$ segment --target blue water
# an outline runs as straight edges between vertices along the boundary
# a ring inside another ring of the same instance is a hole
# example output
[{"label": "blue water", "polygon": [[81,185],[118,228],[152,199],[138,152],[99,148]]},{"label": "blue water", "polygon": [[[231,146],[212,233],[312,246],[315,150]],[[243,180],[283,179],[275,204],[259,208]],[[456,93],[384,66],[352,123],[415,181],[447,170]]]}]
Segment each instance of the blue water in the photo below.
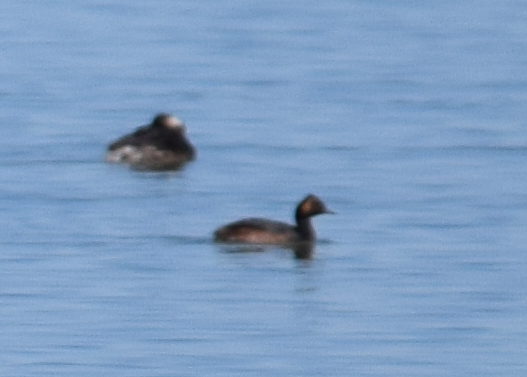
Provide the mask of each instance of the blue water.
[{"label": "blue water", "polygon": [[[14,1],[0,5],[0,303],[0,376],[16,376],[523,376],[527,375],[527,22],[527,3],[520,1],[240,1],[54,1]],[[214,228],[244,216],[262,216],[290,222],[295,204],[310,191],[321,197],[338,214],[314,219],[319,238],[313,261],[295,261],[290,251],[275,248],[259,253],[230,253],[210,241]],[[198,149],[198,159],[179,172],[164,174],[138,173],[102,162],[107,143],[147,122],[159,111],[172,113],[187,122],[189,137]]]}]

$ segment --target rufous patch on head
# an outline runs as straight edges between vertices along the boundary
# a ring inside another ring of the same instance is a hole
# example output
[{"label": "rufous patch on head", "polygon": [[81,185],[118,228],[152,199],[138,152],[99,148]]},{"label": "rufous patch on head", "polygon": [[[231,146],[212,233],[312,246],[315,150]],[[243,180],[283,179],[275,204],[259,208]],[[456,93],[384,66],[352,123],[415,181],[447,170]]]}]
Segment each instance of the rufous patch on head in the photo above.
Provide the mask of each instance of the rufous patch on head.
[{"label": "rufous patch on head", "polygon": [[309,213],[311,212],[313,208],[313,204],[312,201],[308,200],[303,203],[302,202],[301,208],[301,212],[304,213]]}]

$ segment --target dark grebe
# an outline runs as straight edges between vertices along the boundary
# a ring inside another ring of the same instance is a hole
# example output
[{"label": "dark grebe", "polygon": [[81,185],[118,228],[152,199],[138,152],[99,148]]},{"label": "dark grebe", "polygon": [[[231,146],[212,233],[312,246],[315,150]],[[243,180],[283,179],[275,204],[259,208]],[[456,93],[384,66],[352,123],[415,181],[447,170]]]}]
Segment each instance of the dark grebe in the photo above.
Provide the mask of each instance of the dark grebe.
[{"label": "dark grebe", "polygon": [[295,214],[296,226],[277,221],[259,218],[247,218],[226,225],[218,229],[214,233],[214,241],[225,243],[264,244],[290,246],[294,246],[300,243],[307,243],[312,244],[316,239],[315,232],[311,223],[311,217],[321,214],[328,213],[334,213],[326,208],[325,204],[315,195],[311,194],[307,196],[297,205]]},{"label": "dark grebe", "polygon": [[194,159],[196,155],[195,149],[186,137],[184,123],[180,120],[167,114],[159,114],[153,120],[151,124],[140,127],[135,131],[120,138],[109,145],[105,159],[109,163],[122,163],[129,164],[131,168],[138,170],[149,170],[153,171],[166,170],[173,170],[181,167],[187,162]]}]

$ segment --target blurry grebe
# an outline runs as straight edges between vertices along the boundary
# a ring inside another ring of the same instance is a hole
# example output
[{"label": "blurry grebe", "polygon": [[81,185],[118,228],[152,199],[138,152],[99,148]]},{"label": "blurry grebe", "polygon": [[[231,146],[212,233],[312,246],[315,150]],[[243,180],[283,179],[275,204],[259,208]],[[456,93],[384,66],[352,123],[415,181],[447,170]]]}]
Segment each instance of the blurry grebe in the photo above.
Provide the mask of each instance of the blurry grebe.
[{"label": "blurry grebe", "polygon": [[312,244],[316,239],[315,232],[311,223],[311,217],[321,214],[328,213],[332,213],[317,196],[311,194],[307,196],[297,205],[295,214],[296,226],[277,221],[259,218],[246,218],[226,225],[217,229],[214,233],[214,241],[225,243],[262,244],[293,246],[300,243],[308,243]]},{"label": "blurry grebe", "polygon": [[109,145],[105,159],[109,163],[122,163],[129,164],[133,169],[142,170],[171,170],[180,168],[183,164],[195,158],[196,153],[194,148],[187,138],[185,132],[185,124],[180,120],[167,114],[158,114],[153,120],[151,124],[140,127],[133,132],[118,139]]}]

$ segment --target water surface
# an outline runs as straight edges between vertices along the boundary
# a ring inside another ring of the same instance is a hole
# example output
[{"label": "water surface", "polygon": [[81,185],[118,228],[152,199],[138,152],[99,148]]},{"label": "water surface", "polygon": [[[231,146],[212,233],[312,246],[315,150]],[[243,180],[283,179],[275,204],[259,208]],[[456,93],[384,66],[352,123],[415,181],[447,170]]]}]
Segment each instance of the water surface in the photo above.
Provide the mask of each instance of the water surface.
[{"label": "water surface", "polygon": [[[20,1],[0,6],[0,110],[0,207],[0,355],[1,376],[397,376],[526,375],[526,256],[527,74],[527,5],[520,1],[448,2],[386,1],[227,1],[136,1],[54,1],[43,3]],[[262,216],[290,222],[295,204],[307,193],[317,193],[337,215],[315,218],[319,239],[313,261],[296,261],[289,251],[274,248],[259,253],[230,253],[210,242],[214,228],[243,216]],[[198,159],[179,172],[164,174],[139,173],[103,163],[104,149],[110,141],[146,123],[158,112],[171,112],[187,122],[189,136],[198,149]]]}]

